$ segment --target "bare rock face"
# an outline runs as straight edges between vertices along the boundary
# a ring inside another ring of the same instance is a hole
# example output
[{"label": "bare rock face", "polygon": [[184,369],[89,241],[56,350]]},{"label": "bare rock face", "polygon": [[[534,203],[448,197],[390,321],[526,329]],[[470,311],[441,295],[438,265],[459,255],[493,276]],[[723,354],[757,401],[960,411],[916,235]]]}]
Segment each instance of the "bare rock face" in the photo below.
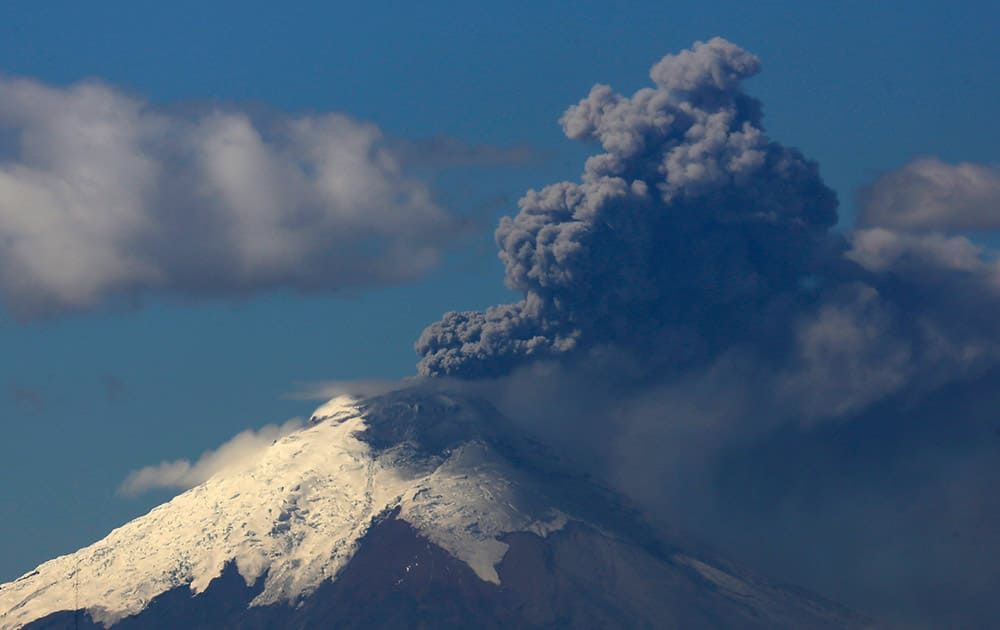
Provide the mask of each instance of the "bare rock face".
[{"label": "bare rock face", "polygon": [[213,478],[75,554],[56,559],[0,589],[0,628],[400,628],[500,628],[523,627],[631,628],[871,628],[870,620],[814,596],[777,585],[651,528],[623,499],[583,478],[564,473],[542,447],[521,437],[490,406],[437,392],[406,390],[367,400],[339,398],[318,409],[309,427],[280,439],[252,466]]}]

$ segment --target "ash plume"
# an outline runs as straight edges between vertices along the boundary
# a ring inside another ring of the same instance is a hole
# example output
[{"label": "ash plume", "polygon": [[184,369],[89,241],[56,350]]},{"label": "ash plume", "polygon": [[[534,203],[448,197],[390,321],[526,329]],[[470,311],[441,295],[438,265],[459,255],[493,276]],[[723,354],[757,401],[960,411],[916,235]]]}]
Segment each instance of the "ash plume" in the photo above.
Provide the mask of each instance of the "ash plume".
[{"label": "ash plume", "polygon": [[581,182],[559,182],[521,198],[519,214],[503,220],[495,234],[509,287],[525,295],[521,301],[481,311],[450,313],[423,333],[417,344],[421,374],[467,377],[502,374],[527,360],[581,352],[605,342],[639,348],[652,344],[672,354],[701,353],[752,335],[768,322],[750,317],[732,318],[733,310],[782,318],[788,304],[808,299],[802,282],[825,270],[827,253],[839,246],[828,230],[836,221],[836,195],[821,181],[816,164],[764,134],[760,103],[742,90],[741,82],[760,71],[757,57],[718,37],[660,61],[649,71],[655,87],[641,89],[630,97],[615,94],[607,85],[596,85],[585,99],[568,109],[560,121],[568,138],[598,144],[603,151],[588,159]]},{"label": "ash plume", "polygon": [[683,526],[774,574],[913,627],[978,627],[1000,615],[993,593],[1000,587],[1000,572],[982,557],[1000,557],[1000,537],[983,524],[1000,522],[994,487],[1000,472],[995,412],[1000,381],[1000,264],[990,240],[1000,222],[995,166],[921,158],[883,175],[861,192],[858,225],[837,228],[837,197],[824,183],[814,162],[765,134],[761,105],[742,85],[762,68],[758,57],[718,37],[662,59],[649,71],[653,85],[626,97],[601,84],[560,118],[566,137],[596,145],[579,182],[558,182],[523,196],[516,216],[502,220],[495,234],[508,284],[522,299],[477,311],[451,312],[425,330],[416,343],[420,374],[481,394],[582,468],[631,495],[656,517]]}]

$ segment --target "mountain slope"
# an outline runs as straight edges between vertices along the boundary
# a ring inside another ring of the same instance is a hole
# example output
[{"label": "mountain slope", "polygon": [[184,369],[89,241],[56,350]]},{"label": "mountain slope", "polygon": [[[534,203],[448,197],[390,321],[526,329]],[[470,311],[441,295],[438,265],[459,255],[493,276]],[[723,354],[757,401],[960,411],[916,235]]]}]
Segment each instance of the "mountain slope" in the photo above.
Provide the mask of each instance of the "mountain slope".
[{"label": "mountain slope", "polygon": [[364,401],[342,396],[317,409],[309,426],[275,442],[258,460],[218,475],[76,553],[49,561],[20,579],[0,587],[0,628],[65,628],[78,623],[120,628],[191,627],[390,627],[402,625],[508,627],[512,625],[594,627],[863,627],[865,620],[837,606],[777,586],[718,560],[694,553],[650,529],[613,494],[557,470],[541,448],[522,438],[488,405],[435,392],[406,390]]}]

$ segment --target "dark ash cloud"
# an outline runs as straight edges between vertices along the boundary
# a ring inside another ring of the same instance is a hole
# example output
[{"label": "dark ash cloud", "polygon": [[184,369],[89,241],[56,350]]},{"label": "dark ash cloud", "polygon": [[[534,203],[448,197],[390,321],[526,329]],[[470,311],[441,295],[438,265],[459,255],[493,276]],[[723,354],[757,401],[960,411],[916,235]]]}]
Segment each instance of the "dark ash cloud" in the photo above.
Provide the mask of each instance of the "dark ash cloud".
[{"label": "dark ash cloud", "polygon": [[601,147],[587,162],[580,182],[560,182],[523,196],[517,216],[504,219],[495,233],[508,286],[524,296],[519,302],[447,314],[416,341],[420,373],[446,386],[485,396],[522,427],[556,446],[560,455],[633,497],[654,517],[684,528],[776,577],[815,589],[851,605],[914,627],[987,627],[1000,613],[995,596],[1000,580],[994,560],[1000,548],[995,483],[1000,477],[1000,431],[996,420],[1000,375],[1000,254],[979,237],[999,226],[995,167],[924,158],[883,176],[864,191],[858,225],[835,233],[836,199],[812,162],[764,134],[760,103],[742,91],[741,82],[760,70],[759,59],[723,39],[716,39],[663,59],[650,71],[654,86],[624,97],[599,84],[560,120],[566,135]]},{"label": "dark ash cloud", "polygon": [[[838,417],[905,390],[931,387],[987,369],[1000,355],[1000,324],[986,314],[1000,306],[1000,267],[991,253],[958,234],[898,231],[896,215],[907,215],[907,206],[893,206],[846,235],[830,230],[837,221],[835,194],[821,180],[816,164],[768,137],[762,128],[760,103],[742,91],[741,82],[761,69],[757,57],[718,37],[660,61],[650,72],[655,85],[625,97],[600,84],[560,119],[567,137],[595,143],[603,150],[587,160],[581,183],[561,182],[524,195],[517,216],[503,219],[495,234],[509,287],[525,295],[521,301],[477,311],[451,312],[425,330],[416,344],[421,375],[475,378],[500,376],[532,361],[550,358],[578,362],[611,354],[631,356],[647,379],[660,379],[720,363],[738,353],[769,373],[772,395],[803,423]],[[951,177],[951,199],[982,197],[984,168],[966,164],[957,168],[978,177]],[[964,205],[954,210],[957,218],[969,214]],[[974,190],[964,195],[959,182]]]},{"label": "dark ash cloud", "polygon": [[682,353],[686,347],[719,345],[719,324],[729,327],[722,337],[749,336],[760,322],[727,322],[733,309],[762,312],[782,309],[778,301],[803,299],[802,281],[817,270],[826,251],[837,246],[826,230],[836,222],[836,196],[820,179],[816,165],[794,150],[769,139],[762,128],[760,103],[742,91],[740,82],[760,70],[757,58],[723,39],[715,39],[657,63],[650,72],[655,85],[625,97],[600,84],[561,117],[568,138],[598,143],[604,151],[588,159],[581,183],[561,182],[523,196],[517,217],[504,219],[495,232],[509,287],[524,294],[522,301],[477,312],[451,313],[424,332],[417,344],[421,374],[469,376],[501,374],[526,360],[584,350],[604,341],[645,345],[667,327],[675,338],[663,343]]},{"label": "dark ash cloud", "polygon": [[461,221],[438,206],[425,183],[407,174],[397,141],[386,138],[377,127],[337,114],[255,116],[239,108],[212,106],[181,111],[160,108],[99,82],[90,81],[57,88],[26,79],[0,77],[0,296],[4,309],[20,317],[57,314],[94,307],[114,298],[129,299],[149,293],[189,296],[245,294],[275,288],[311,291],[346,289],[407,281],[427,271],[460,230]]}]

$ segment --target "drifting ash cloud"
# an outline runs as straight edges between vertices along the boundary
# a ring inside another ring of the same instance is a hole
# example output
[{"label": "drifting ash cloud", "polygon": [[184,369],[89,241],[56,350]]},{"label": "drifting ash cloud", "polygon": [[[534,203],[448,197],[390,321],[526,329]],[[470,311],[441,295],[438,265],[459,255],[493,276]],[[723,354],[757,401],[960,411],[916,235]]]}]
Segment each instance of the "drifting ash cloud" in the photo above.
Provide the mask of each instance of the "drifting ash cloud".
[{"label": "drifting ash cloud", "polygon": [[[5,310],[21,318],[60,314],[153,293],[186,296],[240,295],[277,288],[324,291],[397,283],[418,277],[430,268],[462,229],[462,221],[438,205],[427,185],[406,171],[407,143],[385,137],[377,127],[337,113],[299,115],[276,113],[259,117],[235,107],[207,106],[183,110],[160,108],[94,80],[57,88],[24,78],[0,77],[0,300]],[[489,150],[450,142],[448,152],[480,155]]]},{"label": "drifting ash cloud", "polygon": [[858,222],[860,226],[878,226],[910,232],[969,230],[1000,230],[1000,167],[965,162],[952,165],[934,157],[923,157],[914,160],[902,167],[884,174],[860,192],[861,210]]},{"label": "drifting ash cloud", "polygon": [[626,97],[598,84],[560,119],[567,137],[597,146],[579,182],[559,182],[523,196],[517,216],[503,219],[495,234],[507,282],[523,299],[477,311],[451,312],[427,328],[416,343],[420,374],[487,396],[510,417],[553,444],[583,467],[633,496],[655,516],[692,530],[767,571],[859,607],[922,627],[981,627],[1000,614],[995,597],[1000,581],[996,563],[973,562],[978,556],[1000,557],[1000,535],[982,522],[1000,523],[992,480],[1000,476],[1000,442],[995,424],[996,392],[1000,390],[1000,278],[997,253],[986,244],[1000,221],[995,167],[922,158],[884,175],[862,192],[858,226],[835,232],[837,197],[822,181],[817,164],[766,135],[760,105],[741,85],[762,68],[758,57],[718,37],[662,59],[649,71],[653,85]]},{"label": "drifting ash cloud", "polygon": [[[603,151],[587,160],[581,183],[561,182],[524,195],[517,216],[503,219],[495,234],[509,287],[525,295],[521,301],[480,311],[453,312],[426,329],[416,344],[421,374],[477,378],[503,375],[531,361],[547,358],[578,362],[625,354],[647,378],[706,368],[735,354],[747,356],[777,375],[773,387],[790,412],[808,421],[838,417],[913,385],[940,382],[987,366],[1000,352],[1000,329],[991,317],[955,316],[956,308],[977,313],[1000,305],[1000,277],[992,255],[961,235],[902,231],[911,204],[896,202],[899,184],[918,176],[926,180],[920,192],[906,191],[936,216],[933,226],[965,229],[988,224],[993,182],[990,169],[967,164],[954,167],[924,159],[885,176],[869,190],[861,227],[845,236],[830,230],[837,220],[835,195],[822,181],[816,164],[765,135],[760,103],[742,90],[741,82],[760,71],[757,57],[718,37],[660,61],[649,71],[654,85],[626,98],[599,84],[560,120],[568,137],[598,144]],[[928,201],[943,199],[959,203],[953,223],[941,219],[945,206]]]},{"label": "drifting ash cloud", "polygon": [[295,417],[280,425],[270,424],[258,430],[249,429],[241,432],[214,450],[205,451],[196,461],[184,460],[167,461],[130,472],[117,491],[121,496],[134,497],[149,491],[159,489],[174,489],[185,490],[200,484],[219,472],[230,471],[251,465],[274,441],[303,427],[303,421]]}]

